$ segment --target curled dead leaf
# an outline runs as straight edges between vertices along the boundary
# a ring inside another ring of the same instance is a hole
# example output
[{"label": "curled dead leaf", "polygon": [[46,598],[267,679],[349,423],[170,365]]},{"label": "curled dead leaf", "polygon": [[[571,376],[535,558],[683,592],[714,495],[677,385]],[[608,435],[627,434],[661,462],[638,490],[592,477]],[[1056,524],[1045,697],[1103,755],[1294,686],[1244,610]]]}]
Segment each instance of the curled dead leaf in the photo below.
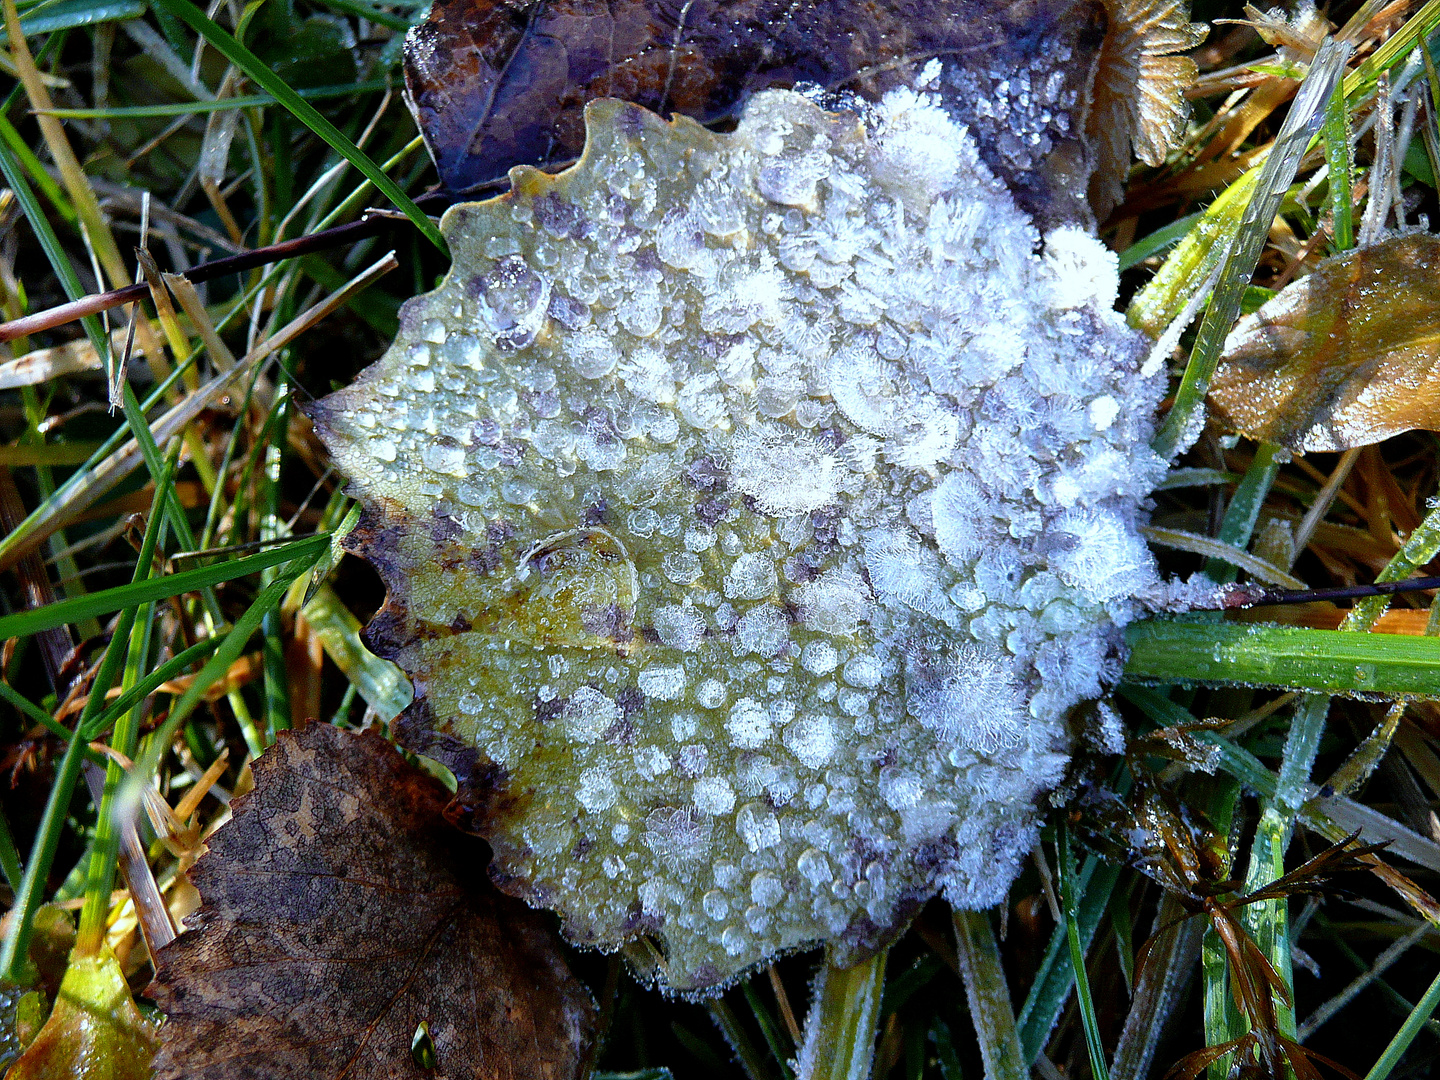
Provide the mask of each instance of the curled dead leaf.
[{"label": "curled dead leaf", "polygon": [[[155,1074],[160,1078],[384,1078],[534,1077],[556,1080],[582,1075],[594,1036],[595,1010],[587,992],[566,968],[556,935],[541,916],[489,886],[484,843],[458,832],[443,816],[449,796],[437,781],[407,764],[389,743],[374,733],[356,735],[313,722],[282,737],[254,766],[255,790],[232,804],[235,813],[190,874],[205,901],[186,932],[159,953],[157,977],[149,992],[168,1016]],[[416,1063],[411,1046],[422,1022],[429,1030],[436,1065],[427,1071]]]},{"label": "curled dead leaf", "polygon": [[583,106],[597,97],[617,97],[664,115],[673,111],[707,123],[732,117],[751,92],[806,84],[871,100],[896,87],[912,85],[930,61],[940,61],[940,74],[931,86],[972,133],[987,164],[1041,223],[1090,222],[1087,188],[1099,194],[1099,214],[1112,207],[1129,166],[1132,135],[1141,158],[1156,165],[1188,115],[1181,92],[1194,76],[1194,62],[1165,54],[1192,47],[1200,38],[1182,0],[973,0],[959,7],[934,0],[891,0],[883,5],[849,0],[695,0],[680,6],[645,0],[564,0],[552,3],[440,0],[406,42],[407,94],[445,187],[457,194],[501,178],[516,164],[548,165],[577,158],[584,144]]},{"label": "curled dead leaf", "polygon": [[1392,239],[1329,259],[1308,276],[1288,286],[1232,331],[1210,390],[1210,401],[1221,420],[1247,436],[1306,452],[1343,450],[1377,442],[1409,429],[1440,429],[1440,295],[1435,286],[1436,269],[1440,266],[1440,237],[1419,234]]},{"label": "curled dead leaf", "polygon": [[1085,130],[1097,156],[1088,194],[1097,218],[1103,220],[1120,200],[1132,153],[1148,166],[1159,166],[1184,131],[1190,109],[1183,93],[1196,79],[1197,63],[1188,55],[1175,55],[1197,47],[1207,34],[1205,25],[1189,22],[1188,6],[1180,0],[1107,0],[1109,21],[1095,78],[1093,101]]}]

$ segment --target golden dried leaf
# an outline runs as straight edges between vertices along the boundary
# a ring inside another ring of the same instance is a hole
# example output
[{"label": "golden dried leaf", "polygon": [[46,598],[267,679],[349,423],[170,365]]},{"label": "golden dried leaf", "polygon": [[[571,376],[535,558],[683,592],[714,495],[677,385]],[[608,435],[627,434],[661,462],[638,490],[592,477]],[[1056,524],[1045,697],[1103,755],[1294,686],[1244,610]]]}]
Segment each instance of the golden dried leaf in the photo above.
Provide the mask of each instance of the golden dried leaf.
[{"label": "golden dried leaf", "polygon": [[[185,933],[159,952],[156,980],[149,991],[168,1017],[156,1069],[159,1080],[265,1080],[376,1080],[403,1077],[564,1080],[581,1075],[594,1036],[595,1012],[588,994],[565,967],[557,937],[543,916],[498,893],[486,879],[487,852],[482,842],[455,829],[444,817],[449,795],[437,781],[405,763],[392,746],[373,732],[353,735],[326,724],[314,723],[286,733],[254,766],[255,790],[232,803],[233,819],[210,838],[210,849],[190,873],[205,902]],[[434,1042],[436,1066],[424,1071],[412,1060],[412,1042],[422,1021]]]},{"label": "golden dried leaf", "polygon": [[1107,0],[1108,26],[1095,78],[1093,101],[1085,128],[1097,159],[1089,190],[1091,206],[1102,221],[1120,200],[1132,153],[1148,166],[1159,166],[1184,130],[1190,109],[1183,92],[1195,81],[1198,66],[1189,56],[1172,55],[1197,47],[1207,34],[1204,24],[1190,23],[1188,5],[1182,0]]},{"label": "golden dried leaf", "polygon": [[1310,275],[1290,285],[1232,330],[1210,391],[1210,401],[1220,419],[1248,437],[1306,452],[1343,450],[1374,443],[1409,429],[1440,429],[1440,291],[1436,287],[1436,270],[1440,265],[1440,236],[1411,234],[1328,259]]}]

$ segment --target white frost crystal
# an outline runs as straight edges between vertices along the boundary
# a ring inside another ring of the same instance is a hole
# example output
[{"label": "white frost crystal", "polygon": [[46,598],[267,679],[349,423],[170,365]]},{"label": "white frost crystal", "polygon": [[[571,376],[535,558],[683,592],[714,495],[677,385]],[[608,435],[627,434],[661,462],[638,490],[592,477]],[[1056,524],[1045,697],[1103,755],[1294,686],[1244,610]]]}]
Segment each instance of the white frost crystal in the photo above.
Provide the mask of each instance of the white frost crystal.
[{"label": "white frost crystal", "polygon": [[387,516],[365,547],[391,585],[391,608],[371,631],[414,676],[426,700],[408,729],[447,732],[492,763],[494,872],[507,888],[559,912],[574,938],[610,948],[644,933],[661,945],[660,978],[674,990],[713,988],[778,951],[829,939],[843,958],[882,943],[937,890],[963,908],[999,902],[1035,839],[1035,798],[1059,782],[1069,748],[1067,712],[1117,679],[1123,658],[1120,631],[1158,577],[1137,529],[1164,464],[1147,448],[1164,378],[1140,376],[1145,343],[1114,311],[1116,263],[1095,238],[1069,227],[1044,238],[981,164],[969,136],[927,95],[903,90],[858,115],[827,112],[789,91],[758,94],[728,136],[612,101],[591,104],[587,156],[559,178],[518,169],[511,195],[450,210],[443,225],[456,261],[441,287],[406,306],[400,340],[358,383],[315,407],[316,422],[358,496]]}]

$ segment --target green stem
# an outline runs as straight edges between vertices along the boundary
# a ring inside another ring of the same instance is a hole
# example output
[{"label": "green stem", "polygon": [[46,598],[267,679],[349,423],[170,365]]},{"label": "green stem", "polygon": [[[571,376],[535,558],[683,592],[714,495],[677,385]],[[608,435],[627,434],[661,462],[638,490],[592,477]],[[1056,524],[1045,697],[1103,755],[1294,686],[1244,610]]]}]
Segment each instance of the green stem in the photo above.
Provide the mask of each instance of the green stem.
[{"label": "green stem", "polygon": [[756,1048],[730,1006],[721,998],[715,998],[707,1004],[707,1008],[739,1062],[748,1080],[769,1080],[770,1074],[763,1057]]},{"label": "green stem", "polygon": [[1440,975],[1437,976],[1400,1029],[1393,1038],[1380,1058],[1366,1075],[1365,1080],[1386,1080],[1394,1069],[1414,1038],[1425,1025],[1440,1002]]},{"label": "green stem", "polygon": [[806,1020],[798,1072],[799,1080],[865,1080],[870,1075],[888,950],[881,950],[874,956],[847,968],[839,968],[828,955],[819,978],[813,1003]]},{"label": "green stem", "polygon": [[23,870],[16,845],[7,819],[2,811],[0,811],[0,870],[13,891],[18,890],[23,877]]},{"label": "green stem", "polygon": [[[84,762],[95,717],[102,713],[106,695],[127,652],[128,641],[139,607],[130,607],[121,613],[67,747],[51,791],[22,882],[14,903],[11,922],[0,948],[0,977],[19,983],[27,967],[29,942],[33,932],[33,918],[42,897],[75,786]],[[177,458],[162,463],[157,479],[156,495],[132,581],[138,582],[148,578],[154,568],[154,556],[165,514],[164,492],[170,490]]]},{"label": "green stem", "polygon": [[1172,408],[1152,445],[1161,457],[1169,460],[1193,442],[1203,421],[1204,401],[1223,349],[1224,342],[1240,312],[1241,300],[1254,272],[1279,207],[1293,180],[1303,155],[1324,114],[1324,108],[1340,81],[1351,47],[1328,40],[1317,53],[1257,179],[1209,305],[1204,316]]},{"label": "green stem", "polygon": [[1079,890],[1076,886],[1075,866],[1071,849],[1068,826],[1062,823],[1059,829],[1059,876],[1071,959],[1076,979],[1076,997],[1087,1045],[1094,1080],[1108,1080],[1109,1073],[1085,963],[1085,949],[1081,939],[1079,920]]},{"label": "green stem", "polygon": [[1163,683],[1204,683],[1222,685],[1262,686],[1333,694],[1360,694],[1433,696],[1440,681],[1440,643],[1433,638],[1390,634],[1358,634],[1339,631],[1249,624],[1152,619],[1132,623],[1125,631],[1130,653],[1125,670],[1128,678]]},{"label": "green stem", "polygon": [[[100,803],[85,895],[76,942],[76,955],[82,957],[98,955],[104,940],[105,918],[114,879],[121,829],[114,812],[115,793],[124,774],[116,761],[110,759],[107,763],[103,797]],[[153,602],[139,606],[128,636],[122,692],[138,681],[149,643],[153,612]],[[155,553],[163,541],[167,512],[162,490],[157,490],[139,555],[135,577],[139,581],[152,575]],[[140,719],[139,704],[117,719],[111,742],[112,747],[129,758],[134,753]],[[162,479],[168,483],[173,477],[178,463],[178,441],[165,464]],[[103,688],[92,688],[92,700],[104,701]],[[87,738],[86,724],[77,725],[77,734]],[[112,639],[111,648],[119,647],[118,636]]]},{"label": "green stem", "polygon": [[988,912],[956,910],[953,914],[958,957],[972,1017],[979,1043],[987,1080],[1026,1080],[1028,1072],[1017,1033],[1012,1002]]},{"label": "green stem", "polygon": [[[1272,486],[1279,471],[1279,464],[1276,460],[1277,446],[1263,443],[1258,446],[1251,464],[1235,491],[1220,528],[1218,539],[1226,544],[1243,550],[1247,549],[1262,505]],[[1237,574],[1234,565],[1213,557],[1207,561],[1203,571],[1213,580],[1221,584],[1235,581]]]}]

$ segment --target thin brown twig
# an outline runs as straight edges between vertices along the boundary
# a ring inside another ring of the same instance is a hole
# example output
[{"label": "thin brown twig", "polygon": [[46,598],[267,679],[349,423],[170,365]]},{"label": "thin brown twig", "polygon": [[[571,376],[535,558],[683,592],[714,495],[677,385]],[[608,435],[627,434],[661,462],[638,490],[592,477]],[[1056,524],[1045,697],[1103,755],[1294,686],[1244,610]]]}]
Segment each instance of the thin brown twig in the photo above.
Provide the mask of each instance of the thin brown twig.
[{"label": "thin brown twig", "polygon": [[[185,275],[191,282],[201,282],[317,251],[324,250],[376,235],[386,227],[406,220],[381,211],[369,210],[357,221],[279,243],[199,264],[186,271]],[[92,295],[0,324],[0,344],[48,330],[149,296],[149,285],[140,283]]]}]

